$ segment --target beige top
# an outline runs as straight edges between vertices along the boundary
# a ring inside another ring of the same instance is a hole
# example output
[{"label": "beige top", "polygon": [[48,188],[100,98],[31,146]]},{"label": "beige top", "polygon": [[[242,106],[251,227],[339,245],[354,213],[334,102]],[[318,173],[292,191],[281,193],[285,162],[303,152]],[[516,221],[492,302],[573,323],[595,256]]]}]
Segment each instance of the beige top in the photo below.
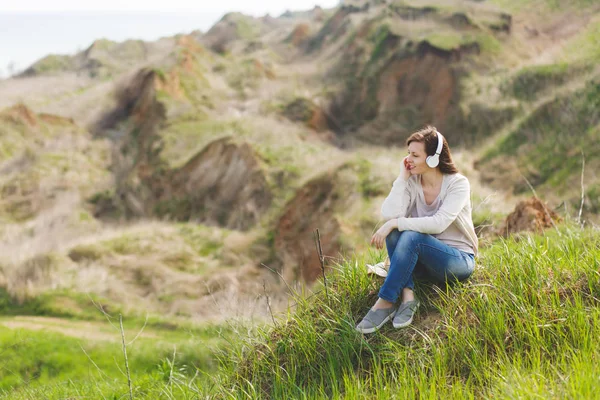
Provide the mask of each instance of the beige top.
[{"label": "beige top", "polygon": [[405,181],[401,175],[394,181],[393,186],[381,209],[382,217],[387,220],[397,218],[399,231],[410,230],[433,235],[442,241],[460,250],[477,255],[478,251],[478,239],[475,232],[471,214],[470,185],[466,177],[460,174],[444,175],[440,192],[438,196],[429,207],[425,202],[422,187],[420,181],[420,175],[414,175]]}]

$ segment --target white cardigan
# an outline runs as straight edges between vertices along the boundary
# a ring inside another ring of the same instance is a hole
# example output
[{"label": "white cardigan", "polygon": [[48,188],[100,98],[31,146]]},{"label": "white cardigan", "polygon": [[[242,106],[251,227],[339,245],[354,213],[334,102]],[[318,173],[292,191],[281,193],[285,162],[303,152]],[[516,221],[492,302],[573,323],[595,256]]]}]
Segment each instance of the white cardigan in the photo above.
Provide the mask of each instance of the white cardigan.
[{"label": "white cardigan", "polygon": [[475,232],[471,214],[472,210],[470,195],[470,184],[466,177],[458,173],[445,176],[447,183],[442,186],[439,196],[442,204],[437,212],[431,217],[410,218],[410,213],[421,188],[420,175],[412,175],[405,181],[401,174],[395,181],[389,195],[382,204],[381,215],[386,220],[397,218],[397,227],[400,232],[408,230],[429,234],[439,234],[445,231],[454,221],[462,233],[471,241],[476,256],[478,252],[478,239]]}]

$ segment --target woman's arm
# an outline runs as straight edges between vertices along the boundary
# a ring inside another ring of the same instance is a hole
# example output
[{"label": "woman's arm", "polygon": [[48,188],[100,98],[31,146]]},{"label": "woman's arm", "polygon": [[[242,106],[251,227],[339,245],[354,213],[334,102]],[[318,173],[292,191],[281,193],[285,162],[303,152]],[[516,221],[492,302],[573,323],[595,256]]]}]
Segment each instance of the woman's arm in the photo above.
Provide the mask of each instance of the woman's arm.
[{"label": "woman's arm", "polygon": [[404,231],[408,230],[430,234],[439,234],[446,230],[455,219],[470,199],[470,184],[466,177],[461,176],[447,188],[448,191],[439,210],[434,215],[429,217],[411,218],[407,218],[400,216],[397,220],[397,227],[399,231]]},{"label": "woman's arm", "polygon": [[408,179],[410,178],[410,174],[407,170],[405,164],[406,157],[401,164],[401,167],[399,175],[393,184],[391,191],[383,203],[381,209],[381,215],[384,220],[388,220],[400,217],[404,217],[406,215],[411,199]]}]

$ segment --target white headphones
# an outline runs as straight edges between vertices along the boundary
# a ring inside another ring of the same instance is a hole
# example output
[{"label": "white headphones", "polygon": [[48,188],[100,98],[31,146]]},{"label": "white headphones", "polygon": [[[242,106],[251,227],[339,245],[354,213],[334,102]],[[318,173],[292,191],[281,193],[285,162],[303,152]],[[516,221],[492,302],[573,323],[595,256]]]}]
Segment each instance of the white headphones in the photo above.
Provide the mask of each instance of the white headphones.
[{"label": "white headphones", "polygon": [[443,146],[444,138],[441,133],[439,133],[436,128],[435,132],[437,133],[438,143],[436,151],[434,155],[431,155],[426,158],[426,163],[430,168],[434,168],[438,166],[439,164],[439,157],[441,153]]}]

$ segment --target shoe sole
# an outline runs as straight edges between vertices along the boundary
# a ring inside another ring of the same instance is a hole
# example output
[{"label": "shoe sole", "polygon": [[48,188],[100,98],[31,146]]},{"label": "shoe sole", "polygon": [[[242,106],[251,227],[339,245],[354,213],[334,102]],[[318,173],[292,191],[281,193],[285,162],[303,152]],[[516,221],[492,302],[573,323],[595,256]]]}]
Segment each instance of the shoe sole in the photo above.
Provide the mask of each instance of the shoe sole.
[{"label": "shoe sole", "polygon": [[397,329],[400,328],[406,327],[412,323],[413,319],[412,315],[411,318],[407,321],[401,324],[397,324],[393,322],[393,327]]},{"label": "shoe sole", "polygon": [[394,317],[395,313],[392,313],[383,320],[382,323],[375,327],[371,328],[362,329],[356,328],[357,331],[364,334],[373,333],[378,330],[387,322]]}]

